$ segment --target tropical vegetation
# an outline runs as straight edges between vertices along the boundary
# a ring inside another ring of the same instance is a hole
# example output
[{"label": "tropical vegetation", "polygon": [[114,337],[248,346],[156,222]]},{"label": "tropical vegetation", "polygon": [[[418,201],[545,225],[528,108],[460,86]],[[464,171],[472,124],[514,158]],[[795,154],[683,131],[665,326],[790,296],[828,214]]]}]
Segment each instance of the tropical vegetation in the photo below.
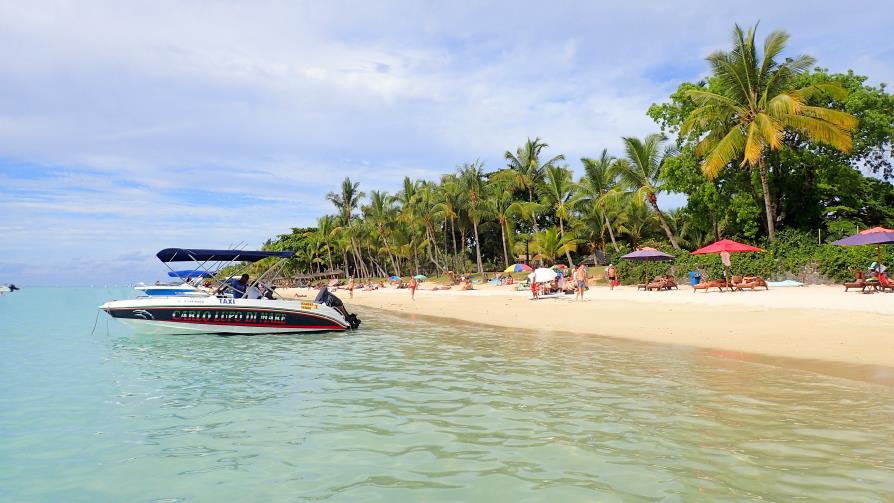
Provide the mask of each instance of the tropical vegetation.
[{"label": "tropical vegetation", "polygon": [[[313,228],[297,228],[266,243],[269,248],[295,250],[287,272],[318,272],[337,269],[357,277],[384,277],[392,275],[467,273],[501,270],[516,262],[573,264],[586,260],[611,259],[640,246],[653,246],[675,254],[680,275],[698,265],[713,267],[711,260],[689,255],[687,251],[724,237],[762,245],[769,251],[756,258],[735,258],[758,273],[777,276],[808,270],[834,280],[864,256],[862,251],[830,247],[825,243],[873,225],[894,226],[894,187],[890,182],[894,152],[894,98],[883,85],[873,86],[854,72],[834,73],[816,66],[813,57],[785,55],[787,33],[773,31],[758,48],[755,28],[734,27],[732,50],[716,52],[707,57],[711,75],[702,81],[682,83],[666,102],[653,104],[646,113],[656,122],[656,131],[644,137],[622,136],[623,150],[613,155],[604,146],[593,145],[593,155],[571,163],[541,138],[530,138],[503,153],[503,166],[488,166],[477,160],[466,162],[435,180],[414,180],[406,176],[396,193],[371,188],[367,194],[349,177],[326,199],[332,203],[332,214],[320,216]],[[673,209],[667,204],[669,194],[685,195],[685,205]],[[624,265],[633,276],[641,272],[637,265]]]}]

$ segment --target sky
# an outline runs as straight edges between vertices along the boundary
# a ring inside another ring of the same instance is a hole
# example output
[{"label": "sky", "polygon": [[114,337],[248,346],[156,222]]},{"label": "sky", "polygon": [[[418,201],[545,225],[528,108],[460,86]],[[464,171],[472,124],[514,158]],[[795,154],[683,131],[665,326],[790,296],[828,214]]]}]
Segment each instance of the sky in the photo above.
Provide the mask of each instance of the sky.
[{"label": "sky", "polygon": [[[268,238],[314,222],[320,214],[334,211],[324,197],[348,175],[365,189],[396,190],[404,176],[433,179],[477,158],[494,171],[504,165],[503,153],[538,135],[550,145],[546,155],[564,154],[570,167],[580,173],[580,157],[596,156],[603,148],[620,155],[622,136],[642,136],[659,129],[644,113],[651,103],[664,101],[679,84],[707,76],[706,55],[729,47],[734,22],[747,27],[760,20],[758,38],[780,28],[792,35],[785,55],[810,54],[831,71],[854,70],[876,84],[894,82],[894,44],[890,36],[890,15],[876,3],[755,1],[499,2],[366,2],[32,1],[0,0],[0,253],[0,281],[29,285],[97,285],[155,281],[166,271],[153,255],[165,247],[258,247]],[[681,196],[666,195],[658,202],[670,207],[682,205]]]}]

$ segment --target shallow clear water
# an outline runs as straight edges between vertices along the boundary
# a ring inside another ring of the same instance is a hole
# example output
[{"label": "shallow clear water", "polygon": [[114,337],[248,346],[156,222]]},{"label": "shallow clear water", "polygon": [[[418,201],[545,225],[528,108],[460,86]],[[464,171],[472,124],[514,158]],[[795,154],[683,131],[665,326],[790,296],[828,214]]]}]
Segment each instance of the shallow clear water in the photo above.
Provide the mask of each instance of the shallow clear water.
[{"label": "shallow clear water", "polygon": [[130,295],[126,290],[28,289],[0,298],[0,499],[7,501],[556,501],[829,500],[872,501],[894,500],[894,389],[791,369],[722,358],[707,352],[558,334],[539,334],[399,319],[383,313],[365,312],[363,328],[358,333],[302,336],[137,336],[101,317],[95,334],[90,333],[100,301]]}]

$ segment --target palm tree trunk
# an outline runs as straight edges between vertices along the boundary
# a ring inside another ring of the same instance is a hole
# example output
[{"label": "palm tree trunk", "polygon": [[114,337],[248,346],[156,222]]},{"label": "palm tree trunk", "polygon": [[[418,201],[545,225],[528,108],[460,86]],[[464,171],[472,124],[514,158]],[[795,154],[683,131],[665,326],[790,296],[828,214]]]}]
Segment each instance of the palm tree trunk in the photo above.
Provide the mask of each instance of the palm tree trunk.
[{"label": "palm tree trunk", "polygon": [[508,268],[509,266],[507,247],[505,223],[501,223],[500,228],[501,226],[501,232],[502,242],[504,257],[505,267]]},{"label": "palm tree trunk", "polygon": [[454,218],[452,217],[450,218],[451,230],[451,237],[453,248],[453,268],[454,272],[458,272],[458,266],[457,268],[458,261],[457,257],[458,253],[457,249],[457,245],[455,237],[455,225]]},{"label": "palm tree trunk", "polygon": [[[536,214],[532,213],[531,214],[531,220],[534,234],[540,231],[536,220]],[[529,197],[528,202],[533,202],[533,190],[530,186],[528,189]]]},{"label": "palm tree trunk", "polygon": [[395,260],[393,256],[386,238],[384,232],[380,231],[382,235],[383,240],[387,252],[391,262],[395,269],[398,276],[401,276],[400,268]]},{"label": "palm tree trunk", "polygon": [[[568,263],[569,268],[572,269],[574,268],[574,265],[570,255],[570,253],[566,248],[565,252]],[[564,240],[564,230],[563,219],[559,217],[560,231],[560,235],[563,240]]]},{"label": "palm tree trunk", "polygon": [[417,247],[414,243],[412,246],[413,250],[413,263],[416,275],[419,275],[418,256],[417,251]]},{"label": "palm tree trunk", "polygon": [[607,215],[604,209],[602,209],[603,218],[607,226],[610,238],[616,253],[620,251],[619,250],[613,231],[611,224],[607,217]]},{"label": "palm tree trunk", "polygon": [[767,227],[769,239],[772,242],[775,238],[775,210],[771,200],[768,178],[768,171],[762,154],[759,159],[759,171],[763,193],[767,222]]},{"label": "palm tree trunk", "polygon": [[477,222],[473,220],[473,226],[475,241],[476,254],[478,271],[482,281],[484,280],[484,274],[483,267],[480,250],[480,244],[477,227]]},{"label": "palm tree trunk", "polygon": [[664,230],[674,249],[679,250],[681,249],[673,235],[673,234],[663,214],[660,210],[657,204],[657,200],[654,194],[650,194],[649,201],[655,212],[659,220],[660,224]]},{"label": "palm tree trunk", "polygon": [[[466,246],[467,243],[466,234],[467,231],[465,227],[461,226],[460,229],[461,244],[461,248],[463,252],[460,256],[461,263],[459,264],[462,268],[462,272],[465,273],[466,264],[465,260]],[[459,272],[459,268],[457,268],[457,272]]]}]

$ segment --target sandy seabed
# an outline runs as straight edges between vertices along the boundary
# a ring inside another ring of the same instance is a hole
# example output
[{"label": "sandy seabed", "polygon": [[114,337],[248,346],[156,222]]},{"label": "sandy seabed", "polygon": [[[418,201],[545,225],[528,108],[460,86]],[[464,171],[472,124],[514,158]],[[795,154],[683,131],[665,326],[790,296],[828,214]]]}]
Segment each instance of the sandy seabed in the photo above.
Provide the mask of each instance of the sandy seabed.
[{"label": "sandy seabed", "polygon": [[[894,293],[863,294],[858,291],[845,292],[842,286],[779,287],[768,290],[733,292],[694,292],[688,287],[670,291],[639,291],[634,287],[619,287],[611,290],[606,286],[591,287],[582,301],[575,301],[573,294],[531,300],[530,291],[516,291],[514,286],[477,286],[475,291],[431,290],[435,285],[422,283],[413,301],[409,290],[388,288],[371,291],[354,290],[353,300],[342,287],[336,292],[348,306],[363,306],[412,315],[438,317],[503,327],[542,331],[559,331],[660,343],[666,343],[780,357],[842,362],[853,364],[894,367]],[[300,289],[281,290],[283,297],[313,296],[315,291]]]}]

